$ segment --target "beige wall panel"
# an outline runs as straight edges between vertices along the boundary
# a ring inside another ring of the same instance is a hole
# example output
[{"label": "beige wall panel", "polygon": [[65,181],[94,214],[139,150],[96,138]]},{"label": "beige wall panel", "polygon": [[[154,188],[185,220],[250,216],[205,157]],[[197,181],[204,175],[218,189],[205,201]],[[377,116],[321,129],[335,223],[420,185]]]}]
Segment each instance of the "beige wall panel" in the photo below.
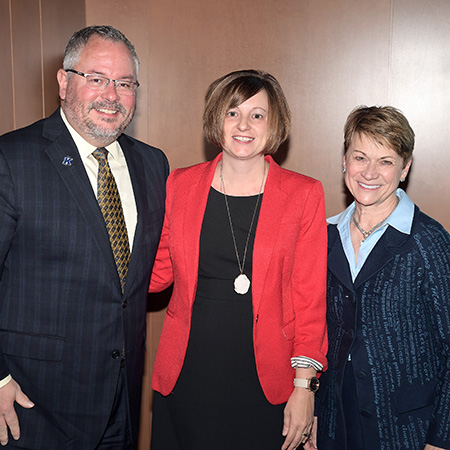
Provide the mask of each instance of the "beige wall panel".
[{"label": "beige wall panel", "polygon": [[61,7],[61,0],[41,0],[42,8],[42,30],[43,52],[44,68],[43,66],[44,82],[43,86],[44,92],[44,110],[45,116],[50,115],[59,105],[58,86],[56,78],[56,73],[58,69],[62,67],[62,63],[65,47],[73,32],[85,26],[85,4],[84,0],[72,0],[64,3],[64,7]]},{"label": "beige wall panel", "polygon": [[135,117],[127,132],[135,137],[149,143],[149,114],[147,102],[148,96],[148,28],[151,23],[151,19],[148,13],[148,4],[150,0],[133,0],[129,1],[115,0],[86,0],[86,25],[111,25],[123,32],[126,36],[134,45],[141,62],[139,77],[139,81],[141,85],[138,92],[138,104]]},{"label": "beige wall panel", "polygon": [[409,120],[416,134],[416,145],[414,153],[414,160],[408,183],[407,192],[423,211],[439,221],[450,231],[450,60],[450,2],[446,0],[395,0],[393,14],[393,27],[390,102],[401,109]]},{"label": "beige wall panel", "polygon": [[12,63],[11,54],[11,39],[10,16],[10,0],[0,0],[0,57],[1,61],[0,68],[0,82],[3,87],[0,93],[0,135],[14,128],[14,114],[13,91]]},{"label": "beige wall panel", "polygon": [[[302,67],[296,66],[297,54],[304,38],[301,24],[309,19],[302,16],[305,2],[294,0],[261,2],[252,0],[245,2],[237,0],[228,0],[221,2],[211,2],[207,0],[199,0],[193,3],[180,0],[170,0],[166,2],[150,2],[150,15],[152,22],[150,29],[150,50],[149,54],[151,119],[150,124],[152,140],[166,150],[173,168],[201,161],[212,156],[211,148],[205,148],[202,136],[201,121],[204,94],[210,82],[229,71],[245,68],[261,68],[274,74],[288,92],[288,83]],[[167,123],[167,116],[173,126],[161,128],[161,121]],[[294,102],[293,95],[289,95],[292,107]]]},{"label": "beige wall panel", "polygon": [[298,46],[293,38],[285,44],[291,49],[289,58],[284,61],[287,70],[285,88],[292,108],[293,126],[285,167],[320,179],[325,187],[327,216],[338,213],[346,206],[342,176],[342,158],[343,126],[348,113],[357,105],[363,104],[386,103],[388,87],[388,66],[390,34],[390,1],[384,0],[378,2],[347,0],[336,2],[322,0],[298,2],[296,21]]},{"label": "beige wall panel", "polygon": [[[223,2],[170,0],[165,2],[150,2],[150,25],[149,54],[150,89],[149,104],[151,141],[166,151],[173,168],[195,163],[213,157],[214,151],[204,143],[201,130],[201,117],[205,90],[212,80],[232,70],[243,68],[261,68],[274,74],[283,86],[293,111],[293,128],[289,143],[281,151],[278,159],[285,167],[319,178],[326,184],[328,214],[340,211],[345,205],[340,171],[342,130],[346,116],[354,106],[361,104],[385,103],[387,99],[389,67],[391,2],[387,0],[376,2],[345,0],[338,3],[327,0],[313,1],[287,0],[283,2],[227,0]],[[173,126],[161,126],[168,118]]]},{"label": "beige wall panel", "polygon": [[29,124],[43,117],[43,99],[42,84],[43,76],[42,72],[41,49],[40,10],[39,0],[14,0],[11,2],[12,10],[12,28],[14,71],[15,107],[15,127],[19,128]]}]

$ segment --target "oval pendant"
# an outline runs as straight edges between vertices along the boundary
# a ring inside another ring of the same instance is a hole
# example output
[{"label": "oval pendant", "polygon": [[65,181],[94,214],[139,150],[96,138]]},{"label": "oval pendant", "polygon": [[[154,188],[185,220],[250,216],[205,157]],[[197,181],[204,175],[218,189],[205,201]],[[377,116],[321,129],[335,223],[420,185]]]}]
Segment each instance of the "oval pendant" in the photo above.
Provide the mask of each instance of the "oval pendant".
[{"label": "oval pendant", "polygon": [[251,284],[249,279],[248,278],[245,274],[241,274],[235,278],[234,283],[234,288],[235,292],[242,295],[245,294],[249,291],[250,285]]}]

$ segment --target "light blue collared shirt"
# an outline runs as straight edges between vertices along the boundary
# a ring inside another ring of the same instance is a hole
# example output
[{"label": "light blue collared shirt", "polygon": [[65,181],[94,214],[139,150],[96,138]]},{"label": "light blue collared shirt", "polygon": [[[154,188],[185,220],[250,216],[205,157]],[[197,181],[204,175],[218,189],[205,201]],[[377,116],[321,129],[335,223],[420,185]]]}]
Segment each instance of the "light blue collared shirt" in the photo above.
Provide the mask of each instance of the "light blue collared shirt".
[{"label": "light blue collared shirt", "polygon": [[354,251],[350,234],[350,225],[355,207],[355,201],[350,205],[341,213],[326,220],[330,224],[337,225],[344,251],[348,261],[352,277],[352,281],[354,281],[374,247],[386,230],[389,225],[395,228],[402,233],[409,235],[411,231],[414,214],[415,205],[403,189],[398,188],[396,194],[399,199],[398,205],[386,220],[382,226],[376,230],[366,239],[361,244],[358,254],[357,260],[355,261]]}]

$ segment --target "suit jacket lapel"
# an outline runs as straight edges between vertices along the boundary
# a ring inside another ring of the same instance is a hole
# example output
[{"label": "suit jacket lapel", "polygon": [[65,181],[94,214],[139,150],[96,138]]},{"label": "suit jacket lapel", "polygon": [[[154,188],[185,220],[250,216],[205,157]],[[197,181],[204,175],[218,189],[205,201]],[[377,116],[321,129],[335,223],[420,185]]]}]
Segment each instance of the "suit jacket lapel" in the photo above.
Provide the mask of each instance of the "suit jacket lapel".
[{"label": "suit jacket lapel", "polygon": [[399,248],[408,240],[409,236],[404,234],[389,226],[388,228],[372,250],[369,256],[365,262],[354,283],[352,282],[351,275],[347,259],[340,240],[339,233],[336,226],[328,225],[328,270],[335,275],[338,280],[347,288],[353,291],[365,282],[392,260],[399,252]]},{"label": "suit jacket lapel", "polygon": [[355,281],[355,287],[358,287],[379,271],[395,257],[400,252],[399,247],[402,247],[409,238],[409,235],[402,233],[389,225],[388,228],[372,250],[364,264]]},{"label": "suit jacket lapel", "polygon": [[342,244],[337,227],[333,225],[328,225],[328,269],[345,287],[351,291],[355,290],[354,289],[349,266]]},{"label": "suit jacket lapel", "polygon": [[[45,150],[72,196],[79,209],[92,230],[92,234],[104,256],[105,264],[108,265],[112,275],[112,279],[116,280],[119,290],[120,288],[120,283],[105,224],[94,193],[79,153],[67,129],[62,120],[59,109],[44,122],[43,136],[53,141]],[[68,156],[72,159],[69,165],[63,164],[63,159]]]},{"label": "suit jacket lapel", "polygon": [[130,287],[137,272],[136,268],[140,261],[140,252],[142,249],[142,243],[144,239],[143,235],[145,228],[145,211],[143,210],[146,204],[146,192],[152,192],[146,185],[148,181],[144,171],[144,165],[140,154],[136,150],[131,158],[130,154],[133,150],[131,141],[125,141],[123,138],[119,139],[122,150],[125,156],[130,177],[132,184],[137,211],[137,221],[132,248],[130,249],[131,253],[127,278],[125,285],[125,290]]}]

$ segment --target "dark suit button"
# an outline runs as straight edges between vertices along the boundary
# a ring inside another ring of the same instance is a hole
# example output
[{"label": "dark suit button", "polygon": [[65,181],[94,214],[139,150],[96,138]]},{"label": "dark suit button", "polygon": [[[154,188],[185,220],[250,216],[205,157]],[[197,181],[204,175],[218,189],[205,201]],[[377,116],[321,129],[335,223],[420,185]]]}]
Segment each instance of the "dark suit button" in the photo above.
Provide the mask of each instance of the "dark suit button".
[{"label": "dark suit button", "polygon": [[362,416],[368,418],[372,417],[373,414],[372,411],[371,411],[367,409],[362,409],[364,410],[360,410],[362,411],[360,412]]},{"label": "dark suit button", "polygon": [[122,304],[122,306],[124,309],[127,308],[128,304],[126,299]]},{"label": "dark suit button", "polygon": [[111,355],[113,359],[117,359],[120,358],[121,354],[120,351],[116,350],[114,350]]},{"label": "dark suit button", "polygon": [[365,380],[367,377],[367,373],[363,371],[358,371],[356,374],[357,378],[363,380]]}]

